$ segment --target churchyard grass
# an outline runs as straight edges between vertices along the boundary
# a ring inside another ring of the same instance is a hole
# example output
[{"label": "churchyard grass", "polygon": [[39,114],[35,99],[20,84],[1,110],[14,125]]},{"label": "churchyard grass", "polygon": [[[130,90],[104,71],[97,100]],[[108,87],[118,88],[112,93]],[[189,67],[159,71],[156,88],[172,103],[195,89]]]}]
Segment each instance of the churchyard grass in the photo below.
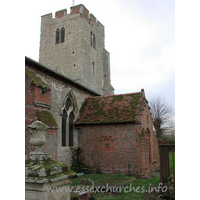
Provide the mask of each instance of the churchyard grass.
[{"label": "churchyard grass", "polygon": [[[173,174],[173,163],[172,152],[169,152],[169,160],[170,170],[170,174]],[[175,151],[174,153],[174,166],[175,164]]]},{"label": "churchyard grass", "polygon": [[[113,179],[117,184],[119,187],[119,182],[124,179],[130,182],[125,186],[129,186],[128,187],[125,192],[122,188],[120,195],[116,193],[117,194],[110,193],[110,194],[103,192],[97,192],[92,193],[93,197],[97,200],[117,200],[126,199],[133,200],[131,199],[137,200],[141,200],[148,199],[146,194],[149,190],[150,186],[152,186],[158,189],[158,188],[160,181],[160,176],[152,176],[152,178],[148,179],[140,179],[135,178],[132,176],[127,176],[119,174],[115,175],[97,174],[86,174],[86,175],[71,180],[72,182],[70,186],[74,186],[78,185],[81,179],[86,178],[93,180],[94,184],[97,184],[98,182],[102,182],[106,184],[107,183]],[[170,174],[173,174],[173,165],[172,152],[169,153]],[[174,163],[175,161],[175,152],[174,154]],[[131,192],[130,188],[132,188]],[[135,188],[135,192],[134,190],[133,188]],[[151,195],[151,194],[152,193],[148,194]],[[144,189],[141,188],[143,187]]]},{"label": "churchyard grass", "polygon": [[105,185],[111,181],[113,179],[119,187],[119,183],[122,179],[129,180],[130,180],[128,184],[126,185],[127,187],[126,189],[122,189],[120,194],[118,193],[114,193],[97,192],[92,193],[93,197],[97,200],[115,200],[128,199],[132,199],[136,200],[145,199],[144,194],[149,190],[149,186],[153,186],[158,187],[160,180],[159,176],[153,177],[150,179],[137,179],[132,176],[127,176],[119,174],[115,175],[95,174],[85,174],[87,175],[70,180],[72,181],[71,186],[79,185],[78,184],[82,178],[88,178],[92,180],[93,180],[94,184],[96,184],[101,181],[102,181],[106,184]]}]

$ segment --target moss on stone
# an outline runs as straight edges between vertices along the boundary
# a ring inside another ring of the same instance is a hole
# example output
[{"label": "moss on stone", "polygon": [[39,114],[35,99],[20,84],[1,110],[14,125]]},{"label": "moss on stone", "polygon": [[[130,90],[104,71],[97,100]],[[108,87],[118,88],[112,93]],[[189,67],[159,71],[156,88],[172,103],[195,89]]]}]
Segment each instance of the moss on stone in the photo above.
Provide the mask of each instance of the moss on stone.
[{"label": "moss on stone", "polygon": [[70,177],[76,176],[76,172],[71,170],[69,171],[67,171],[62,174],[67,175]]},{"label": "moss on stone", "polygon": [[38,119],[39,120],[43,122],[44,123],[49,126],[53,126],[57,127],[57,124],[52,114],[53,113],[48,112],[50,111],[36,110],[36,115]]},{"label": "moss on stone", "polygon": [[[46,173],[46,178],[56,178],[56,176],[60,176],[61,173],[70,173],[69,168],[68,170],[68,165],[62,162],[54,160],[52,158],[48,158],[44,160],[26,160],[25,163],[25,167],[26,169],[30,169],[36,172],[39,170],[43,168],[45,168],[44,169]],[[62,172],[57,174],[50,175],[52,171],[57,168],[61,168],[62,170]],[[32,177],[33,177],[33,174],[29,175]],[[36,173],[35,174],[38,176],[38,174]]]},{"label": "moss on stone", "polygon": [[49,86],[43,82],[40,78],[35,75],[35,73],[27,69],[25,69],[25,74],[32,80],[33,84],[39,87],[44,88],[48,88],[49,90]]},{"label": "moss on stone", "polygon": [[52,168],[55,167],[63,167],[68,166],[64,163],[59,161],[54,160],[51,158],[46,158],[48,159],[40,160],[27,160],[25,161],[25,165],[26,167],[35,166],[40,166],[45,168],[46,169]]}]

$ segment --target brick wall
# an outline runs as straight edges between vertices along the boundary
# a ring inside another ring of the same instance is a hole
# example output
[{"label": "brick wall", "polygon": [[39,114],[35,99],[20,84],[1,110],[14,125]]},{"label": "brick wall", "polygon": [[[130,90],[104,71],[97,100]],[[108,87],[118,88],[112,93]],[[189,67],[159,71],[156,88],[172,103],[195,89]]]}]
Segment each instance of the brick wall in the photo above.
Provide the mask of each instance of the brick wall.
[{"label": "brick wall", "polygon": [[55,17],[58,18],[60,18],[66,15],[67,14],[67,10],[65,9],[58,11],[55,13]]},{"label": "brick wall", "polygon": [[[33,122],[38,119],[36,114],[36,110],[50,110],[50,99],[51,92],[47,91],[46,93],[42,94],[42,88],[36,86],[28,76],[29,75],[25,75],[25,155],[27,155],[32,151],[35,149],[30,143],[30,133],[26,128],[27,126]],[[46,135],[46,144],[41,148],[49,154],[55,159],[57,159],[57,128],[53,127],[51,127],[47,130]]]},{"label": "brick wall", "polygon": [[46,92],[47,93],[42,94],[42,89],[38,87],[35,87],[34,98],[35,103],[36,101],[41,102],[41,103],[50,105],[50,91]]},{"label": "brick wall", "polygon": [[34,110],[34,102],[35,90],[35,86],[32,84],[31,83],[28,76],[26,74],[25,79],[25,112],[25,155],[26,155],[35,149],[30,145],[29,140],[30,142],[30,134],[26,128],[26,127],[34,121],[35,121],[36,117]]},{"label": "brick wall", "polygon": [[75,14],[79,14],[87,20],[89,20],[89,11],[88,11],[86,7],[85,9],[85,6],[81,4],[76,6],[71,7],[71,14],[70,12],[71,15]]},{"label": "brick wall", "polygon": [[143,170],[145,171],[149,161],[149,163],[152,163],[149,166],[152,172],[153,171],[158,170],[159,168],[158,148],[158,140],[155,133],[153,131],[153,122],[150,111],[150,108],[148,104],[148,101],[144,99],[143,102],[143,110],[141,118],[141,127],[142,125],[144,132],[145,130],[145,138],[144,136],[145,141],[142,142],[143,146],[143,149],[146,149],[147,152],[147,149],[150,153],[148,160],[146,157],[146,163],[144,163],[144,168]]},{"label": "brick wall", "polygon": [[146,146],[146,140],[142,141],[140,137],[138,132],[141,128],[137,125],[131,124],[120,124],[116,125],[112,125],[90,126],[85,126],[81,128],[82,144],[82,153],[81,158],[90,168],[95,173],[96,167],[101,166],[101,172],[108,174],[115,174],[119,173],[128,175],[130,173],[135,176],[140,176],[144,178],[147,178],[151,176],[150,174],[151,172],[148,163],[148,169],[144,169],[144,165],[146,168],[146,160],[148,160],[148,152],[146,148],[141,149],[141,147]]},{"label": "brick wall", "polygon": [[142,104],[142,113],[136,117],[140,122],[140,124],[128,124],[106,125],[89,125],[81,127],[82,147],[82,153],[81,158],[83,161],[91,170],[93,172],[97,171],[97,168],[100,167],[102,172],[108,174],[115,174],[119,173],[127,175],[130,174],[144,178],[151,178],[151,171],[159,169],[158,154],[158,141],[155,134],[153,132],[153,124],[148,103],[144,97]]}]

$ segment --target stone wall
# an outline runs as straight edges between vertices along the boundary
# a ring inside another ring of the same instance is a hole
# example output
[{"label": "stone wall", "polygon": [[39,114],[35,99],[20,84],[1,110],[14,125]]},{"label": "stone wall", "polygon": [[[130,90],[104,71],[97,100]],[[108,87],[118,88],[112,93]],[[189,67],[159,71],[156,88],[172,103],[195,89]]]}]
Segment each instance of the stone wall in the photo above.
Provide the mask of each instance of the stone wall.
[{"label": "stone wall", "polygon": [[[52,116],[55,120],[57,126],[51,126],[46,133],[46,137],[47,143],[42,147],[48,154],[52,155],[54,159],[65,162],[67,164],[71,164],[71,151],[69,147],[62,147],[61,142],[62,112],[63,103],[65,98],[69,91],[73,93],[76,100],[77,110],[75,118],[75,121],[78,116],[80,108],[84,100],[88,97],[93,95],[74,86],[66,82],[59,80],[51,74],[51,76],[43,73],[42,71],[37,69],[31,65],[26,64],[26,69],[34,73],[36,77],[38,77],[43,83],[49,87],[49,89],[46,93],[42,94],[42,88],[33,83],[27,74],[25,78],[26,99],[25,104],[26,102],[25,109],[26,113],[25,114],[26,119],[25,124],[25,128],[34,121],[38,119],[37,114],[37,110],[50,112]],[[25,150],[26,156],[29,152],[34,150],[29,143],[30,138],[30,134],[26,129],[25,134]],[[74,129],[74,146],[78,146],[78,130]]]}]

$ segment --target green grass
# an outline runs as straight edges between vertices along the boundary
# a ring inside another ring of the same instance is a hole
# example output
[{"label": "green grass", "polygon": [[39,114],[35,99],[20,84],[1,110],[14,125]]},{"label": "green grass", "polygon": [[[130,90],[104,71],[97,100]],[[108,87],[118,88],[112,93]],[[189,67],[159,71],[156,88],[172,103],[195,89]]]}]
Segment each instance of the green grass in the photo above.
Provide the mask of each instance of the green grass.
[{"label": "green grass", "polygon": [[[169,160],[170,170],[170,174],[173,174],[173,161],[172,152],[169,152]],[[174,153],[174,171],[175,169],[175,151]]]},{"label": "green grass", "polygon": [[[93,182],[97,184],[98,182],[105,183],[105,187],[108,182],[113,179],[114,180],[119,182],[122,180],[130,180],[129,184],[127,186],[129,187],[125,189],[125,191],[122,189],[121,195],[114,194],[96,193],[92,193],[95,199],[98,200],[120,200],[124,199],[133,200],[143,200],[148,198],[144,197],[146,193],[146,190],[148,190],[150,185],[155,187],[159,187],[158,186],[160,182],[160,178],[159,176],[153,177],[150,179],[136,179],[135,180],[133,176],[127,176],[119,174],[115,175],[95,174],[87,174],[83,176],[73,179],[72,178],[72,182],[70,186],[74,186],[79,184],[80,180],[83,178],[88,178],[92,180],[93,180]],[[172,152],[170,152],[169,155],[170,173],[173,174],[173,165]],[[130,190],[130,185],[132,189],[132,191],[130,191]],[[175,157],[174,158],[174,163],[175,161]],[[175,156],[175,152],[174,155]]]},{"label": "green grass", "polygon": [[125,176],[120,174],[114,175],[98,174],[87,174],[85,175],[84,176],[73,179],[72,180],[71,186],[73,186],[78,185],[78,184],[82,178],[88,178],[92,180],[93,180],[94,184],[95,183],[99,181],[111,178],[121,178]]},{"label": "green grass", "polygon": [[[169,152],[169,163],[170,167],[169,165],[170,169],[170,174],[173,174],[173,159],[172,152]],[[174,171],[175,169],[175,151],[174,153]],[[160,153],[159,155],[159,162],[160,160]]]},{"label": "green grass", "polygon": [[108,194],[97,192],[99,193],[93,193],[94,198],[97,200],[113,200],[132,199],[137,200],[144,199],[143,196],[146,192],[148,189],[150,185],[155,185],[156,187],[159,185],[160,179],[159,177],[155,177],[150,179],[136,179],[132,176],[127,176],[119,174],[115,175],[95,174],[88,174],[81,177],[74,179],[72,179],[72,182],[70,186],[73,186],[78,185],[79,181],[83,178],[88,178],[94,181],[96,184],[101,181],[101,182],[104,181],[106,187],[107,182],[108,183],[113,179],[117,182],[117,181],[120,182],[120,180],[128,180],[132,181],[127,185],[126,190],[122,189],[121,195],[117,194]]}]

